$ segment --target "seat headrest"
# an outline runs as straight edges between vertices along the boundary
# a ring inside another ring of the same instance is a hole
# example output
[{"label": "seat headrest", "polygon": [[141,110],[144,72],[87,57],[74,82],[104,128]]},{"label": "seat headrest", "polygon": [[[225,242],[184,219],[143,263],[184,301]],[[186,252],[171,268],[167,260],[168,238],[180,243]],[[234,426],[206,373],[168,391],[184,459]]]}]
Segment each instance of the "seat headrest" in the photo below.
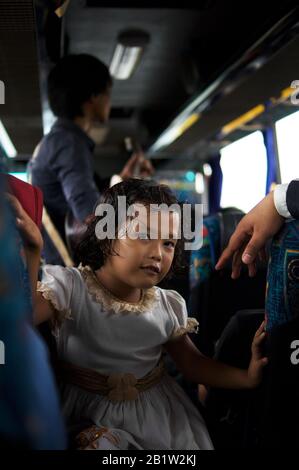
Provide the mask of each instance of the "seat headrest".
[{"label": "seat headrest", "polygon": [[242,211],[231,209],[233,210],[219,212],[217,215],[219,219],[220,239],[220,248],[219,246],[220,252],[218,253],[219,257],[220,255],[227,245],[238,224],[244,215]]},{"label": "seat headrest", "polygon": [[267,330],[271,330],[275,326],[283,324],[291,320],[299,315],[299,221],[294,220],[286,222],[282,228],[273,239],[270,250],[270,257],[267,276],[266,305]]},{"label": "seat headrest", "polygon": [[192,251],[190,258],[191,263],[190,272],[190,283],[192,288],[199,282],[201,282],[209,277],[213,270],[216,263],[219,258],[222,251],[226,246],[238,223],[244,214],[239,210],[234,208],[230,208],[204,218],[203,223],[203,243],[201,249]]},{"label": "seat headrest", "polygon": [[216,262],[216,254],[219,250],[220,235],[219,224],[219,220],[217,216],[210,216],[204,218],[202,229],[203,231],[203,240],[202,247],[197,250],[192,250],[190,254],[190,273],[189,277],[190,283],[190,288],[194,287],[208,278],[213,270]]}]

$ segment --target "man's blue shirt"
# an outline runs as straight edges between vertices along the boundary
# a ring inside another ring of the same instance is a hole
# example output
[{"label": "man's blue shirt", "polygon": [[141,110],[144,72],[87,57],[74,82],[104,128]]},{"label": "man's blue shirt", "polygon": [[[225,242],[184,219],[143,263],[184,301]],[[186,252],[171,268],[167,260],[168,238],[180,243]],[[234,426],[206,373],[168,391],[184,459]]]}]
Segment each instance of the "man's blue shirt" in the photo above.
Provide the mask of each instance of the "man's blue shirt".
[{"label": "man's blue shirt", "polygon": [[[82,129],[70,120],[58,118],[49,133],[42,139],[36,156],[30,160],[28,168],[32,178],[32,184],[39,187],[42,191],[44,196],[44,204],[51,219],[61,236],[65,241],[65,231],[64,227],[66,214],[70,209],[75,218],[82,222],[87,216],[93,212],[100,195],[94,180],[94,174],[92,166],[92,155],[95,144]],[[54,262],[50,255],[53,247],[49,248],[49,241],[46,236],[45,243],[45,256],[47,262]],[[108,186],[108,181],[102,179],[103,187]]]}]

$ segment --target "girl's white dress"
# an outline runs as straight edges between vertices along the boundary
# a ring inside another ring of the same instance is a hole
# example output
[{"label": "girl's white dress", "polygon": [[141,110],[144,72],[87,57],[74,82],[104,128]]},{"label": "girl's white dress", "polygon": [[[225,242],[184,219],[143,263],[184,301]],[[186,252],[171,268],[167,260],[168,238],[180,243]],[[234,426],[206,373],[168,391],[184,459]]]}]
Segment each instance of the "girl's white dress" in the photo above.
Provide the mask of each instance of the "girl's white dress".
[{"label": "girl's white dress", "polygon": [[[55,332],[59,358],[75,365],[94,370],[104,375],[132,373],[137,379],[146,375],[156,366],[163,351],[163,345],[181,335],[194,330],[197,322],[193,319],[188,318],[185,301],[176,291],[154,287],[145,291],[144,296],[138,304],[122,302],[115,298],[101,286],[90,268],[64,268],[60,266],[45,265],[43,272],[43,277],[38,289],[55,307],[59,315],[55,322]],[[142,449],[175,449],[179,450],[212,449],[213,445],[204,422],[199,412],[175,380],[166,374],[159,383],[144,391],[140,392],[137,399],[115,402],[110,401],[107,396],[91,393],[69,383],[63,387],[63,412],[68,419],[75,420],[89,419],[100,427],[106,427],[115,438],[114,442],[100,439],[97,444],[97,448]]]}]

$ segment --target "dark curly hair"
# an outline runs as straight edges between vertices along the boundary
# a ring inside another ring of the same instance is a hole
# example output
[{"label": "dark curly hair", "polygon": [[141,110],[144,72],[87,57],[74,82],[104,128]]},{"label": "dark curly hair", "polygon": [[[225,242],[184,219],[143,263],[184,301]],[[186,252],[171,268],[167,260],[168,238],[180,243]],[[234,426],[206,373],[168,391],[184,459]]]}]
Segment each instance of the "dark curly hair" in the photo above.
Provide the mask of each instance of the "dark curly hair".
[{"label": "dark curly hair", "polygon": [[[107,189],[102,195],[98,204],[103,203],[113,205],[115,213],[115,231],[117,234],[118,228],[117,224],[118,218],[118,196],[126,196],[126,208],[136,203],[140,203],[148,206],[151,204],[165,204],[168,206],[175,204],[181,205],[167,185],[159,184],[152,180],[145,180],[130,178]],[[118,255],[113,248],[113,240],[107,238],[100,240],[96,235],[96,226],[103,216],[91,216],[87,226],[86,230],[79,241],[76,248],[76,259],[84,265],[89,265],[94,271],[99,269],[104,265],[107,258],[112,255]],[[183,246],[184,240],[182,235],[177,241],[175,248],[174,259],[170,270],[164,279],[167,280],[175,274],[180,274],[185,267],[185,262]]]}]

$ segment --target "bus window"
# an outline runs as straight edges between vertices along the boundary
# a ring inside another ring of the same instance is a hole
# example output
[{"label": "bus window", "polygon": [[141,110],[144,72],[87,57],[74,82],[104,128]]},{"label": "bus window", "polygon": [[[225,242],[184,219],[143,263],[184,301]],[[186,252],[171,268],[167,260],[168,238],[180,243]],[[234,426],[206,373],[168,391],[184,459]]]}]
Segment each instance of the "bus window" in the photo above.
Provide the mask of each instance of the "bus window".
[{"label": "bus window", "polygon": [[28,182],[28,177],[27,172],[9,172],[9,174],[25,182]]},{"label": "bus window", "polygon": [[278,151],[281,179],[281,183],[289,183],[292,179],[299,178],[299,161],[298,142],[299,120],[299,111],[296,112],[281,119],[276,122],[276,130]]},{"label": "bus window", "polygon": [[262,199],[265,195],[267,168],[267,161],[266,150],[261,132],[257,131],[221,149],[221,158],[220,163],[223,174],[223,182],[221,198],[221,207],[235,206],[245,212],[247,212]]}]

